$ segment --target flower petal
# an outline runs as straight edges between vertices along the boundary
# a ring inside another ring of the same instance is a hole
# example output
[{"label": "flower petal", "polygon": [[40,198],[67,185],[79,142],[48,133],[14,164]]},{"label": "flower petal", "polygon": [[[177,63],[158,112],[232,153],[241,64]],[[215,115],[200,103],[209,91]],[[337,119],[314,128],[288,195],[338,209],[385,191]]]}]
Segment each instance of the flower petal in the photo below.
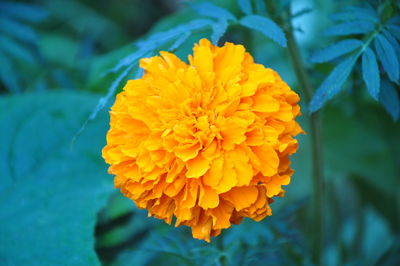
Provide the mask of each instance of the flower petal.
[{"label": "flower petal", "polygon": [[219,202],[219,197],[215,190],[209,187],[200,185],[200,189],[199,202],[199,206],[203,208],[204,209],[214,208],[218,206]]},{"label": "flower petal", "polygon": [[186,166],[187,170],[186,175],[188,178],[198,178],[206,173],[210,166],[210,162],[203,157],[202,155],[198,155],[198,156],[186,162]]},{"label": "flower petal", "polygon": [[230,190],[227,192],[221,195],[224,199],[232,203],[236,210],[239,211],[247,207],[248,207],[252,204],[257,200],[258,193],[258,189],[254,186],[249,186],[245,187],[235,187]]}]

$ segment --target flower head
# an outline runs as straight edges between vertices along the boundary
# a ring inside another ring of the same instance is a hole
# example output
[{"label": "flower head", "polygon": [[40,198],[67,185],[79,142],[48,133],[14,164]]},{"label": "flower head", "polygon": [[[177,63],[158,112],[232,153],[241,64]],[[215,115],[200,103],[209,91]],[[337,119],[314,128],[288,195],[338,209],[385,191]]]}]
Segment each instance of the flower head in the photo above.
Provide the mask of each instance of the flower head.
[{"label": "flower head", "polygon": [[194,48],[194,54],[189,56],[189,64],[182,61],[173,54],[161,51],[161,56],[141,59],[140,65],[145,71],[142,78],[128,81],[122,92],[118,95],[110,113],[111,119],[106,145],[103,150],[103,157],[110,166],[108,171],[115,176],[115,186],[136,203],[137,207],[147,209],[150,215],[171,223],[174,216],[176,226],[185,225],[192,227],[193,237],[210,241],[210,236],[217,236],[222,230],[230,227],[232,223],[237,224],[245,217],[258,221],[271,214],[272,197],[283,195],[282,185],[288,185],[293,171],[290,167],[289,156],[297,150],[297,140],[292,137],[303,131],[294,118],[300,114],[299,98],[280,77],[276,72],[256,63],[242,45],[227,43],[222,47],[215,46],[203,38]]}]

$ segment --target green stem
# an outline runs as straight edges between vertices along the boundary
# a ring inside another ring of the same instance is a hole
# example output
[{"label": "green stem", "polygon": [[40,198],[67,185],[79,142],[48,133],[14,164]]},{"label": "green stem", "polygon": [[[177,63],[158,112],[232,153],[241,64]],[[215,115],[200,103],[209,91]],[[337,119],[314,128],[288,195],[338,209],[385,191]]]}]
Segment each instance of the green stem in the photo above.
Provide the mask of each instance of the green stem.
[{"label": "green stem", "polygon": [[[321,256],[323,251],[324,237],[323,230],[324,218],[323,197],[324,191],[323,164],[321,124],[320,116],[319,112],[315,112],[310,115],[310,131],[312,151],[313,181],[313,215],[314,219],[313,226],[314,236],[312,248],[313,248],[313,258],[314,262],[320,265],[322,264]],[[301,56],[300,51],[292,30],[290,27],[286,31],[286,35],[288,43],[288,49],[297,78],[304,95],[306,102],[310,102],[313,92],[312,87]]]},{"label": "green stem", "polygon": [[[313,261],[320,266],[322,263],[322,256],[324,241],[323,227],[324,221],[324,213],[323,202],[324,188],[323,165],[321,122],[319,112],[310,113],[310,131],[312,151],[313,187],[313,232],[314,234],[312,246],[313,256]],[[304,96],[306,103],[310,102],[313,94],[313,90],[309,78],[308,74],[304,65],[298,45],[293,33],[291,22],[291,8],[290,3],[284,11],[279,14],[275,5],[276,1],[269,1],[265,1],[270,14],[277,14],[276,21],[284,30],[287,38],[287,43],[288,49],[295,73]]]}]

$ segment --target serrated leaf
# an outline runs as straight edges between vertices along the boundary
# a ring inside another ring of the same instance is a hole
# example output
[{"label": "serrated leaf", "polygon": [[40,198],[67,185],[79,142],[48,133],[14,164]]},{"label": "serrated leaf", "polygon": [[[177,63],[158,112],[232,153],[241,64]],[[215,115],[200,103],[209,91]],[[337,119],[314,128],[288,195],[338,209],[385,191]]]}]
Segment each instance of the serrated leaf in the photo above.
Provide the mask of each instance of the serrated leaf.
[{"label": "serrated leaf", "polygon": [[375,10],[369,7],[365,7],[349,6],[351,7],[344,8],[342,12],[335,13],[330,16],[332,20],[336,21],[340,21],[363,20],[373,22],[375,23],[379,21],[379,18]]},{"label": "serrated leaf", "polygon": [[321,108],[325,103],[325,102],[329,100],[338,93],[339,93],[341,89],[344,82],[345,82],[352,70],[357,58],[356,56],[352,56],[339,63],[335,68],[324,81],[320,87],[316,91],[310,103],[309,108],[309,112],[314,112]]},{"label": "serrated leaf", "polygon": [[356,34],[365,34],[371,32],[374,28],[375,27],[374,23],[366,21],[352,21],[350,22],[346,22],[332,26],[325,30],[323,34],[326,36],[340,36]]},{"label": "serrated leaf", "polygon": [[392,46],[394,50],[398,60],[399,65],[400,67],[400,45],[399,43],[393,35],[388,31],[384,29],[383,32],[383,33],[385,37],[389,42]]},{"label": "serrated leaf", "polygon": [[21,91],[21,89],[18,84],[17,75],[17,74],[14,69],[14,67],[12,63],[8,57],[0,51],[0,79],[1,81],[9,91],[13,93],[17,93]]},{"label": "serrated leaf", "polygon": [[379,93],[379,98],[381,102],[387,111],[392,117],[394,121],[398,120],[400,116],[400,101],[398,93],[396,90],[389,81],[385,80],[382,80],[380,94]]},{"label": "serrated leaf", "polygon": [[327,47],[319,51],[312,54],[310,58],[310,61],[314,63],[318,63],[327,62],[345,54],[346,54],[362,46],[363,42],[359,40],[355,39],[347,39],[338,42]]},{"label": "serrated leaf", "polygon": [[98,112],[103,109],[106,103],[108,103],[109,99],[114,95],[116,90],[123,80],[128,76],[130,72],[136,64],[132,64],[132,65],[126,68],[113,82],[107,92],[106,96],[100,98],[96,107],[93,111],[90,116],[91,121],[92,120],[96,117]]},{"label": "serrated leaf", "polygon": [[10,36],[14,37],[19,40],[34,44],[36,44],[36,43],[38,39],[36,34],[34,30],[30,27],[17,21],[2,16],[1,18],[0,16],[0,30]]},{"label": "serrated leaf", "polygon": [[[71,142],[74,143],[80,136],[83,133],[90,121],[93,121],[109,102],[112,96],[113,97],[115,93],[115,92],[122,82],[129,75],[132,70],[137,64],[137,62],[133,63],[129,66],[121,73],[120,73],[110,86],[106,95],[98,99],[96,106],[93,108],[90,114],[73,137]],[[138,73],[142,73],[140,69],[139,69]]]},{"label": "serrated leaf", "polygon": [[397,82],[399,79],[399,63],[394,49],[390,43],[382,34],[378,34],[375,38],[374,43],[375,48],[378,58],[387,74],[390,80],[394,81],[392,82]]},{"label": "serrated leaf", "polygon": [[380,75],[377,61],[374,53],[371,48],[367,48],[364,52],[362,58],[362,75],[369,93],[375,100],[378,100],[379,96],[380,82]]},{"label": "serrated leaf", "polygon": [[121,59],[116,66],[109,70],[105,74],[111,72],[116,72],[129,65],[133,63],[137,60],[143,57],[148,56],[152,54],[156,48],[164,44],[177,38],[181,38],[181,36],[191,32],[191,31],[196,30],[212,25],[214,23],[210,20],[204,19],[200,19],[196,20],[193,20],[185,24],[180,25],[167,31],[163,32],[158,32],[152,35],[145,40],[141,40],[135,43],[139,49]]},{"label": "serrated leaf", "polygon": [[186,32],[184,33],[176,40],[175,41],[169,48],[168,50],[171,51],[173,51],[177,49],[190,37],[191,33],[192,32]]},{"label": "serrated leaf", "polygon": [[155,33],[145,40],[140,40],[135,44],[140,48],[147,48],[147,50],[152,50],[164,43],[178,37],[187,32],[200,29],[208,26],[212,25],[213,21],[206,19],[196,19],[198,20],[193,20],[185,24],[182,24],[167,31]]},{"label": "serrated leaf", "polygon": [[237,3],[240,8],[243,12],[244,14],[249,15],[253,13],[252,7],[251,0],[237,0]]},{"label": "serrated leaf", "polygon": [[134,79],[139,79],[143,76],[144,72],[145,71],[141,68],[140,67],[135,75]]},{"label": "serrated leaf", "polygon": [[4,36],[0,36],[0,50],[4,52],[3,53],[7,54],[15,59],[18,59],[23,61],[26,63],[34,63],[35,60],[33,56],[29,50],[13,40]]},{"label": "serrated leaf", "polygon": [[214,45],[217,45],[219,40],[223,36],[227,29],[229,25],[227,21],[225,20],[220,20],[217,22],[212,24],[212,29],[213,31],[211,36],[211,40]]},{"label": "serrated leaf", "polygon": [[139,59],[143,57],[149,53],[153,51],[150,49],[154,47],[144,47],[126,56],[120,60],[119,60],[118,64],[111,69],[107,71],[103,74],[114,73],[119,71],[124,67],[126,67],[132,64],[133,64]]},{"label": "serrated leaf", "polygon": [[108,121],[106,114],[88,129],[71,149],[70,144],[71,138],[82,122],[81,119],[87,115],[99,96],[81,93],[58,93],[49,93],[25,94],[21,96],[4,97],[0,99],[0,123],[8,126],[2,128],[0,142],[0,167],[1,171],[0,202],[0,256],[2,264],[9,265],[100,265],[94,247],[94,228],[98,211],[103,207],[113,189],[112,179],[108,174],[100,152],[104,144]]},{"label": "serrated leaf", "polygon": [[284,47],[286,47],[286,39],[285,35],[283,31],[275,22],[268,18],[257,15],[251,15],[243,17],[240,21],[240,24],[246,27],[260,32],[267,37],[273,40],[280,45]]},{"label": "serrated leaf", "polygon": [[39,22],[47,18],[48,14],[46,11],[38,6],[30,4],[11,2],[0,2],[0,9],[2,13],[2,15],[9,17],[10,17],[21,20],[32,22]]},{"label": "serrated leaf", "polygon": [[386,26],[386,27],[393,36],[395,36],[396,39],[400,41],[400,26],[395,25],[391,24],[387,25]]},{"label": "serrated leaf", "polygon": [[115,94],[115,92],[122,82],[128,76],[130,72],[136,64],[132,64],[124,70],[113,82],[109,88],[107,94],[99,99],[96,106],[92,111],[88,119],[89,120],[94,120],[99,112],[102,110],[109,101],[111,97]]},{"label": "serrated leaf", "polygon": [[190,5],[191,8],[201,15],[210,17],[218,19],[223,19],[236,21],[236,18],[232,13],[225,9],[208,2],[205,2],[203,3],[194,4]]}]

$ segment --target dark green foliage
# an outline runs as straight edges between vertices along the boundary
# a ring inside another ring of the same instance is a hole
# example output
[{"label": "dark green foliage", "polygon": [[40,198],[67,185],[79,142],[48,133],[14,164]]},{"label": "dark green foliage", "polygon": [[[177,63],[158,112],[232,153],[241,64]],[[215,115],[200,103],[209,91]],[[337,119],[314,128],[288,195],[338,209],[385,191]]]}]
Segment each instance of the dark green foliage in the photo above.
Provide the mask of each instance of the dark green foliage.
[{"label": "dark green foliage", "polygon": [[34,51],[38,43],[38,37],[36,31],[27,23],[36,23],[44,20],[47,16],[47,12],[38,6],[20,3],[6,2],[0,2],[0,9],[1,14],[0,21],[0,58],[1,62],[0,71],[0,80],[8,90],[15,93],[17,92],[21,92],[21,77],[15,74],[16,70],[16,63],[18,62],[31,65],[38,62],[34,55]]},{"label": "dark green foliage", "polygon": [[232,13],[225,9],[212,4],[207,2],[203,2],[205,3],[194,4],[190,6],[201,15],[217,19],[233,20],[235,22],[236,18]]},{"label": "dark green foliage", "polygon": [[362,57],[362,69],[363,77],[367,87],[368,91],[373,98],[377,100],[378,100],[378,98],[380,87],[380,78],[378,66],[376,57],[372,49],[368,48],[367,48]]},{"label": "dark green foliage", "polygon": [[351,6],[345,7],[339,12],[335,13],[330,16],[333,21],[356,21],[371,22],[375,23],[378,22],[379,18],[374,8],[368,5],[363,7],[357,6]]},{"label": "dark green foliage", "polygon": [[[309,110],[313,112],[321,108],[324,103],[340,92],[345,82],[352,71],[356,61],[362,54],[362,66],[361,71],[368,91],[373,98],[377,100],[380,90],[380,83],[381,75],[385,75],[393,82],[397,84],[399,79],[400,66],[399,61],[400,46],[395,37],[399,22],[398,16],[394,16],[386,20],[378,16],[384,16],[383,11],[379,14],[370,6],[364,7],[353,6],[342,9],[344,10],[331,16],[332,20],[339,23],[325,30],[325,35],[332,36],[363,35],[363,39],[356,39],[352,38],[342,40],[320,51],[313,54],[310,58],[311,62],[318,63],[326,62],[353,51],[348,58],[336,67],[318,89],[310,103]],[[394,108],[400,103],[387,105],[387,103],[381,101],[392,116],[396,111],[387,108]],[[398,101],[398,97],[394,97],[393,102]],[[382,69],[380,72],[378,61]],[[338,72],[344,71],[343,74]]]},{"label": "dark green foliage", "polygon": [[344,60],[334,68],[334,69],[324,81],[320,87],[317,90],[314,95],[309,107],[309,111],[313,112],[321,108],[325,103],[325,102],[329,100],[339,92],[343,84],[346,80],[351,72],[353,67],[356,62],[357,58],[355,55]]},{"label": "dark green foliage", "polygon": [[211,40],[216,46],[218,43],[218,42],[225,33],[227,31],[228,27],[229,26],[227,21],[223,19],[222,19],[217,22],[212,24],[212,28],[213,32],[211,36]]},{"label": "dark green foliage", "polygon": [[365,34],[370,32],[374,29],[374,25],[372,22],[364,21],[352,21],[350,22],[346,22],[339,24],[333,26],[325,30],[323,34],[326,36],[342,36],[354,34]]},{"label": "dark green foliage", "polygon": [[237,3],[241,10],[245,15],[249,15],[253,14],[253,9],[252,5],[251,0],[237,0]]},{"label": "dark green foliage", "polygon": [[284,47],[286,47],[286,39],[284,33],[280,27],[274,22],[268,18],[257,15],[249,15],[244,17],[240,20],[240,24],[251,29],[255,30],[260,32],[280,45]]},{"label": "dark green foliage", "polygon": [[[104,73],[109,73],[120,72],[115,80],[109,88],[106,96],[101,98],[89,118],[89,120],[94,119],[97,113],[104,108],[119,86],[127,77],[134,67],[138,68],[138,61],[140,58],[152,56],[166,44],[171,43],[167,50],[170,51],[175,51],[187,40],[194,31],[212,26],[214,32],[213,36],[213,41],[217,42],[220,37],[222,36],[226,29],[227,25],[226,21],[222,21],[225,25],[221,25],[220,21],[213,23],[212,21],[204,19],[200,19],[196,20],[193,20],[186,24],[180,25],[174,28],[164,32],[159,32],[154,34],[146,40],[139,40],[136,44],[137,50],[120,60],[116,66]],[[137,69],[137,76],[139,77],[141,73],[141,69]],[[83,131],[85,125],[82,128]]]},{"label": "dark green foliage", "polygon": [[255,0],[255,7],[256,13],[261,14],[259,15],[264,15],[266,14],[266,10],[267,8],[265,2],[266,1],[260,0]]},{"label": "dark green foliage", "polygon": [[359,40],[355,39],[346,39],[333,44],[332,45],[314,53],[312,55],[309,60],[314,63],[321,63],[330,61],[346,54],[362,46],[363,42]]},{"label": "dark green foliage", "polygon": [[48,13],[43,9],[37,6],[23,3],[13,2],[3,2],[1,3],[0,4],[0,9],[3,13],[3,15],[16,19],[29,22],[39,22],[45,19],[48,15]]},{"label": "dark green foliage", "polygon": [[380,61],[390,80],[394,82],[397,82],[399,78],[399,63],[394,49],[390,43],[383,35],[379,34],[378,34],[375,39],[374,41],[375,49],[377,53],[379,60]]},{"label": "dark green foliage", "polygon": [[75,144],[71,146],[72,138],[90,111],[98,96],[82,93],[73,93],[60,92],[41,94],[27,94],[23,96],[10,96],[0,99],[0,123],[8,126],[2,127],[0,142],[1,173],[0,204],[0,256],[2,265],[100,265],[93,248],[94,244],[93,234],[97,213],[105,204],[112,190],[112,178],[107,175],[105,165],[99,155],[99,151],[104,144],[104,136],[107,126],[107,118],[104,113],[96,122],[90,125]]},{"label": "dark green foliage", "polygon": [[[88,0],[40,0],[19,2],[0,2],[0,222],[0,265],[9,265],[287,265],[315,265],[312,259],[312,240],[315,228],[312,206],[311,134],[309,113],[321,109],[324,171],[326,184],[323,198],[325,243],[321,252],[322,265],[398,265],[400,248],[399,196],[400,156],[400,111],[399,81],[400,77],[400,21],[398,1],[355,1],[361,5],[350,6],[340,1],[323,1],[314,5],[306,5],[302,1],[222,0],[184,2],[168,0],[143,1],[133,0],[107,2]],[[172,51],[185,61],[195,42],[204,37],[216,44],[222,44],[226,41],[243,44],[259,63],[276,70],[290,87],[300,94],[303,115],[299,120],[306,133],[298,137],[299,149],[292,157],[292,166],[295,172],[283,198],[277,198],[272,205],[273,215],[260,222],[248,220],[223,232],[222,238],[212,238],[211,244],[192,238],[189,227],[176,228],[154,218],[147,218],[147,211],[136,209],[133,202],[114,189],[101,153],[108,127],[108,111],[116,94],[127,80],[139,78],[143,73],[138,64],[140,58],[154,56],[161,51]],[[290,30],[294,30],[301,51],[314,51],[305,61],[305,69],[316,89],[312,101],[306,102],[288,52]],[[327,25],[326,16],[332,19]]]},{"label": "dark green foliage", "polygon": [[382,88],[379,97],[385,108],[390,114],[396,122],[399,118],[400,114],[400,100],[399,95],[396,89],[389,81],[385,80],[383,80],[381,86]]}]

